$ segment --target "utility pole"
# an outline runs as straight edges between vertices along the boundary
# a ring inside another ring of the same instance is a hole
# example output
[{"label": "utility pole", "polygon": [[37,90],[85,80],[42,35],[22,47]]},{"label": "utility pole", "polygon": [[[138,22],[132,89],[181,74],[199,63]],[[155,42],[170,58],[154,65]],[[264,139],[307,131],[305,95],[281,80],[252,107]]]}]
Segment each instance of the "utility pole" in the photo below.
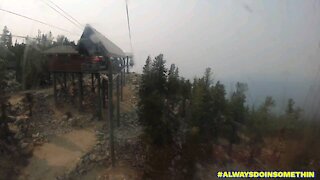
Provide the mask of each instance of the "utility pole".
[{"label": "utility pole", "polygon": [[117,80],[116,84],[117,88],[116,86],[117,103],[116,101],[117,105],[117,127],[121,126],[120,125],[120,86],[119,88],[120,82],[120,78],[118,73],[117,77],[116,82]]},{"label": "utility pole", "polygon": [[104,79],[102,79],[102,101],[103,99],[102,103],[102,107],[105,108],[106,106],[106,80]]},{"label": "utility pole", "polygon": [[81,73],[78,74],[79,88],[79,105],[80,105],[79,109],[82,110],[83,106],[82,102],[83,104],[83,74]]},{"label": "utility pole", "polygon": [[129,56],[127,56],[127,64],[126,62],[127,69],[127,73],[129,73]]},{"label": "utility pole", "polygon": [[125,70],[126,61],[124,57],[122,60],[123,62],[123,66],[122,70],[123,76],[123,85],[125,86],[126,83]]},{"label": "utility pole", "polygon": [[108,65],[108,84],[109,82],[108,89],[108,98],[109,96],[108,103],[108,110],[109,128],[109,135],[110,151],[112,167],[116,166],[115,165],[114,145],[114,138],[113,115],[113,75],[112,66],[112,62],[109,58]]},{"label": "utility pole", "polygon": [[123,79],[124,81],[123,76],[123,66],[124,68],[123,64],[123,60],[121,58],[121,62],[120,77],[120,99],[122,103],[123,99]]},{"label": "utility pole", "polygon": [[94,82],[94,75],[95,74],[91,73],[91,91],[94,92],[95,91]]},{"label": "utility pole", "polygon": [[56,74],[55,72],[52,73],[53,77],[53,83],[54,97],[55,105],[57,105],[57,81],[56,77],[57,79]]},{"label": "utility pole", "polygon": [[101,100],[102,102],[101,89],[101,83],[100,74],[96,74],[96,78],[98,82],[98,88],[97,86],[98,90],[97,94],[98,102],[98,107],[99,105],[98,110],[98,119],[101,120],[102,118],[102,104]]}]

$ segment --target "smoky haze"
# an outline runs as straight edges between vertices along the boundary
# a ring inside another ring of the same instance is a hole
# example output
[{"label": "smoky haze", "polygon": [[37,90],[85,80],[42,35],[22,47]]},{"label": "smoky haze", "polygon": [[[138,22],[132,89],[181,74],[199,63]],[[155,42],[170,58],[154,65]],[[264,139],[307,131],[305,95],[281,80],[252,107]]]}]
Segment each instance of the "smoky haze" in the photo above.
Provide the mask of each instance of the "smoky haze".
[{"label": "smoky haze", "polygon": [[[147,56],[155,56],[162,52],[168,64],[175,63],[179,68],[181,75],[190,78],[201,75],[206,67],[212,67],[215,79],[223,81],[229,92],[237,81],[245,82],[249,84],[248,102],[258,104],[268,95],[273,96],[277,103],[278,110],[283,111],[288,98],[294,98],[300,106],[306,107],[308,114],[314,114],[319,106],[319,72],[320,8],[320,1],[279,0],[253,0],[249,1],[231,0],[157,0],[128,0],[132,34],[133,50],[135,57],[135,71],[140,72]],[[88,23],[105,35],[125,51],[131,51],[129,41],[125,10],[125,1],[112,0],[108,1],[97,0],[89,1],[68,0],[70,1],[57,0],[53,1],[62,7],[84,24]],[[20,13],[68,29],[74,33],[70,34],[0,12],[0,26],[7,25],[13,34],[35,36],[39,29],[43,32],[52,31],[54,35],[64,34],[73,40],[77,40],[82,31],[71,24],[38,0],[22,1],[12,0],[14,1],[0,1],[0,7]]]}]

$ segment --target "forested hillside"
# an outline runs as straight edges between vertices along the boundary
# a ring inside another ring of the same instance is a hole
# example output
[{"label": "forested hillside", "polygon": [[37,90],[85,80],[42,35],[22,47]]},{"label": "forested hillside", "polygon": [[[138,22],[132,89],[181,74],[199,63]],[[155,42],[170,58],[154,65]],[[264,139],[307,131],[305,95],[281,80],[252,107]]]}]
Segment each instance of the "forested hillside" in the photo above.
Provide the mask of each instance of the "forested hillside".
[{"label": "forested hillside", "polygon": [[139,118],[144,130],[144,137],[151,147],[148,154],[150,162],[154,166],[148,175],[154,178],[156,170],[166,171],[170,174],[182,178],[190,177],[200,167],[196,164],[204,164],[212,167],[216,164],[220,164],[220,168],[231,166],[235,169],[242,167],[249,169],[306,169],[319,170],[320,157],[316,152],[320,152],[320,145],[316,140],[320,135],[319,122],[302,118],[303,110],[296,106],[293,99],[288,100],[285,114],[273,114],[272,109],[276,103],[271,96],[265,97],[265,102],[258,106],[246,106],[246,92],[249,87],[244,83],[238,82],[230,96],[226,95],[225,86],[214,78],[214,72],[211,68],[207,68],[202,77],[196,77],[191,81],[179,76],[179,69],[173,63],[168,69],[165,61],[164,56],[161,54],[153,59],[148,57],[144,66],[140,84],[138,110]]}]

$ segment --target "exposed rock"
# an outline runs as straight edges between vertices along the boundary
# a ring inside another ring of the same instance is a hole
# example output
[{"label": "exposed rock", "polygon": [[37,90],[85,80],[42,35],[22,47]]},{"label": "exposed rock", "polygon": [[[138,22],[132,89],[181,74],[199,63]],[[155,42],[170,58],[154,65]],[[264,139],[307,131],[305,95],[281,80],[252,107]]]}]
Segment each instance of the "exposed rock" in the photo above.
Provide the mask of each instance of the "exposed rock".
[{"label": "exposed rock", "polygon": [[72,126],[76,125],[75,124],[75,120],[73,118],[69,118],[68,120],[68,124]]},{"label": "exposed rock", "polygon": [[90,154],[89,158],[91,161],[95,161],[96,159],[96,155],[94,154]]},{"label": "exposed rock", "polygon": [[30,143],[23,142],[21,145],[22,150],[23,149],[26,148],[29,144]]},{"label": "exposed rock", "polygon": [[14,138],[20,140],[23,138],[24,138],[24,134],[22,132],[18,131],[15,135]]},{"label": "exposed rock", "polygon": [[68,120],[68,116],[66,114],[62,116],[62,121],[67,121]]},{"label": "exposed rock", "polygon": [[20,145],[22,146],[20,147],[23,147],[21,151],[22,154],[24,155],[28,155],[32,153],[33,149],[33,145],[28,143],[24,143]]},{"label": "exposed rock", "polygon": [[84,175],[86,172],[86,170],[85,169],[82,169],[78,170],[78,172],[80,175]]},{"label": "exposed rock", "polygon": [[12,70],[7,70],[4,78],[5,80],[6,85],[4,89],[5,92],[10,93],[8,92],[13,92],[18,90],[21,89],[21,85],[20,83],[16,81],[16,71]]},{"label": "exposed rock", "polygon": [[39,136],[39,132],[35,134],[32,134],[32,138],[38,138]]}]

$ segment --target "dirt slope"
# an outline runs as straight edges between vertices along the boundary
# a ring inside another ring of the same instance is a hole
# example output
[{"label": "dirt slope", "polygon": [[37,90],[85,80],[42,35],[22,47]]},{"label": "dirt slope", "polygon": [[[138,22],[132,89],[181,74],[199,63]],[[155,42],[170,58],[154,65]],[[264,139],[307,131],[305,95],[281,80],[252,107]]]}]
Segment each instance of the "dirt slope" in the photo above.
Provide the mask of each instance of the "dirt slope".
[{"label": "dirt slope", "polygon": [[33,152],[33,156],[30,158],[28,166],[23,170],[22,174],[18,179],[24,180],[28,179],[39,180],[45,179],[47,180],[56,179],[56,177],[73,168],[79,160],[81,156],[91,149],[94,145],[96,141],[96,138],[93,130],[89,129],[81,129],[77,130],[74,130],[66,134],[59,135],[50,139],[48,143],[46,143],[41,146],[35,148]]}]

